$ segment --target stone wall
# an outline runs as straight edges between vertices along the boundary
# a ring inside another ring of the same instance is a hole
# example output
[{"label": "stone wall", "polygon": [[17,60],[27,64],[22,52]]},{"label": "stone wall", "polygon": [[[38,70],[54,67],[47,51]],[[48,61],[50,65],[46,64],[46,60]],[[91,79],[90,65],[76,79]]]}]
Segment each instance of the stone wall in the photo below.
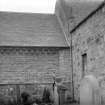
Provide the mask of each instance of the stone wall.
[{"label": "stone wall", "polygon": [[0,83],[25,83],[42,82],[50,82],[52,81],[52,77],[50,76],[53,71],[55,71],[56,72],[59,68],[59,57],[58,50],[53,48],[27,48],[11,47],[7,48],[5,47],[1,47],[0,50]]},{"label": "stone wall", "polygon": [[68,82],[72,82],[70,81],[71,79],[71,73],[70,60],[71,60],[70,57],[70,50],[68,49],[63,50],[65,49],[63,49],[59,51],[59,69],[62,76],[63,78],[64,76],[64,80]]},{"label": "stone wall", "polygon": [[[97,12],[97,13],[85,22],[72,34],[73,38],[73,60],[74,80],[75,99],[78,100],[79,100],[79,88],[80,82],[83,76],[82,77],[83,72],[83,68],[82,57],[83,54],[87,54],[86,68],[84,72],[84,75],[91,74],[95,75],[97,78],[104,77],[105,75],[105,14],[104,9],[101,10]],[[105,82],[103,79],[104,83],[104,86],[102,87],[102,91],[105,91]],[[104,95],[102,96],[105,96],[105,92]]]},{"label": "stone wall", "polygon": [[[27,86],[31,88],[27,90],[32,90],[33,86],[36,90],[37,88],[37,86],[41,85],[42,87],[43,83],[45,86],[49,84],[49,83],[52,84],[53,82],[53,77],[54,75],[59,78],[60,77],[67,85],[69,89],[71,89],[70,84],[71,79],[70,64],[70,52],[69,48],[65,48],[41,47],[0,47],[0,84],[8,84],[7,85],[3,85],[3,87],[5,86],[8,91],[8,86],[9,84],[14,84],[15,87],[15,84],[20,84],[20,88],[26,87],[23,89],[27,88]],[[37,82],[39,85],[34,86]],[[0,85],[1,88],[2,85]],[[12,85],[10,85],[11,88]],[[0,92],[2,92],[1,89]]]},{"label": "stone wall", "polygon": [[68,90],[69,91],[66,91],[69,96],[68,97],[72,98],[72,77],[71,64],[71,60],[70,56],[71,58],[70,53],[70,49],[64,49],[66,50],[63,49],[59,51],[59,66],[60,70],[59,68],[60,72],[58,76],[59,78],[59,75],[62,79],[63,78],[65,88],[66,86]]}]

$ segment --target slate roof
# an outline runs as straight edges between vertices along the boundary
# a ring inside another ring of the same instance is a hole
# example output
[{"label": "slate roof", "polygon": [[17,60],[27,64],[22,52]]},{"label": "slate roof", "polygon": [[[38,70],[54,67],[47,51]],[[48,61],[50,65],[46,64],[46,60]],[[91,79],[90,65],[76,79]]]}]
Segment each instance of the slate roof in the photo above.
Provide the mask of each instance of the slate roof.
[{"label": "slate roof", "polygon": [[30,13],[24,13],[6,12],[0,12],[0,46],[36,46],[59,47],[68,47],[68,46],[63,33],[61,29],[57,19],[55,15],[53,14],[48,14]]},{"label": "slate roof", "polygon": [[75,20],[74,26],[75,26],[81,22],[83,19],[84,21],[84,17],[85,19],[90,13],[96,9],[97,9],[97,7],[103,2],[101,0],[97,1],[99,0],[95,1],[90,1],[92,0],[85,2],[82,0],[80,1],[82,2],[72,3],[73,9],[74,14],[73,14],[75,18],[74,20]]},{"label": "slate roof", "polygon": [[[89,0],[85,1],[87,0],[65,0],[69,2],[67,2],[67,6],[68,8],[72,7],[73,16],[75,17],[76,21],[76,23],[78,23],[91,13],[91,12],[99,6],[102,2],[101,0],[96,1],[94,0],[95,1]],[[69,11],[67,12],[66,13],[67,17],[69,18],[71,14],[70,15],[70,11]],[[66,8],[65,9],[66,11]]]},{"label": "slate roof", "polygon": [[[66,17],[67,21],[68,20],[73,16],[74,18],[74,23],[75,21],[74,26],[73,28],[79,23],[93,11],[103,2],[101,1],[105,1],[103,0],[61,0],[62,2],[62,6],[64,10]],[[71,9],[72,7],[72,11]]]},{"label": "slate roof", "polygon": [[86,17],[75,26],[70,32],[71,33],[72,33],[78,28],[85,22],[90,18],[101,9],[105,6],[105,2],[102,2],[99,6]]}]

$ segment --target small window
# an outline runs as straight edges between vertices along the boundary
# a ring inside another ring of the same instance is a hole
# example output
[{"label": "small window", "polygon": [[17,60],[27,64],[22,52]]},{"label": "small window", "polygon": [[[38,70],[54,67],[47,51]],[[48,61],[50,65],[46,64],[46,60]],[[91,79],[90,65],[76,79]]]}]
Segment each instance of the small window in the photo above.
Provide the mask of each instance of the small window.
[{"label": "small window", "polygon": [[84,53],[82,56],[82,79],[85,75],[85,74],[87,66],[87,53]]}]

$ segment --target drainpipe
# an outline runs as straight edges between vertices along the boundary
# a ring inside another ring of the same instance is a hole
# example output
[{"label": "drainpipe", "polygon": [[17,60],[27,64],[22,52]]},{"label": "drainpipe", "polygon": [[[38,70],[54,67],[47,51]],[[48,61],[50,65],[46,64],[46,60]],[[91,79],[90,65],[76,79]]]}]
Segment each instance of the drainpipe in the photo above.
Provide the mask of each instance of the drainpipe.
[{"label": "drainpipe", "polygon": [[[72,78],[72,95],[73,101],[72,99],[73,103],[75,101],[74,92],[74,71],[73,68],[74,70],[73,66],[74,68],[73,63],[73,42],[72,44],[73,40],[73,36],[71,35],[73,35],[70,31],[71,28],[75,27],[75,16],[73,14],[73,8],[71,6],[70,13],[71,15],[68,19],[68,33],[70,36],[70,48],[71,60],[71,64]],[[71,26],[70,28],[69,24],[70,22]]]},{"label": "drainpipe", "polygon": [[74,95],[74,77],[73,64],[73,55],[72,42],[72,34],[70,34],[71,36],[71,63],[72,75],[72,88],[73,94],[72,92],[73,96],[73,102],[75,100]]},{"label": "drainpipe", "polygon": [[69,30],[70,29],[69,24],[69,20],[68,22],[68,33],[70,36],[70,53],[71,61],[71,65],[72,77],[72,101],[74,101],[74,76],[73,73],[74,75],[73,70],[73,55],[72,42],[72,35]]}]

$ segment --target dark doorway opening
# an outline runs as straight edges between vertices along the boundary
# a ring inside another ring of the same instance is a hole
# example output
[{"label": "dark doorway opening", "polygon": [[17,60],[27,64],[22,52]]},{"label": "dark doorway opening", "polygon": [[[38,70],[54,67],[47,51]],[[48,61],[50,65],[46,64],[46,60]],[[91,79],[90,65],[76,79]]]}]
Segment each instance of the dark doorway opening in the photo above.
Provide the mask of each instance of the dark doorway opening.
[{"label": "dark doorway opening", "polygon": [[87,66],[87,53],[83,53],[85,54],[82,54],[82,79],[85,75]]}]

